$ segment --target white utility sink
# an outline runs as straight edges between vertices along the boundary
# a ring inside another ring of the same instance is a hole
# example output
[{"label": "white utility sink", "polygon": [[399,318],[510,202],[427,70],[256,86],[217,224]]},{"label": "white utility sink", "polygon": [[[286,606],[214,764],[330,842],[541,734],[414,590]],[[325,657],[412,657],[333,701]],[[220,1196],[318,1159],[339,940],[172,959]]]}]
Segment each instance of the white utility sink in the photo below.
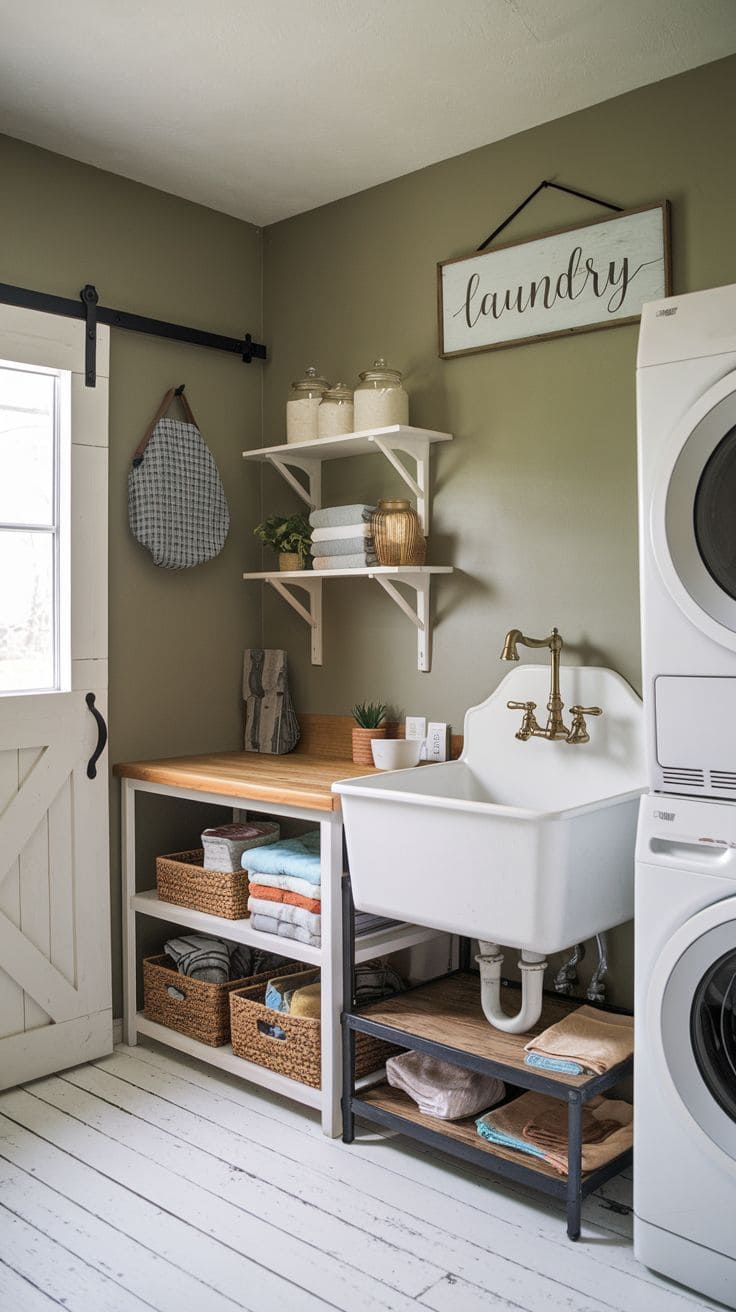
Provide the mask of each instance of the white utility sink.
[{"label": "white utility sink", "polygon": [[341,795],[355,905],[366,910],[542,954],[553,953],[632,918],[635,835],[638,797],[646,788],[641,701],[622,677],[607,669],[562,666],[561,686],[566,724],[570,705],[601,706],[604,715],[589,721],[590,743],[578,744],[540,739],[516,740],[523,712],[507,709],[506,701],[536,701],[538,721],[543,725],[549,690],[548,667],[524,664],[514,668],[485,702],[466,713],[464,753],[461,760],[337,782],[333,790]]}]

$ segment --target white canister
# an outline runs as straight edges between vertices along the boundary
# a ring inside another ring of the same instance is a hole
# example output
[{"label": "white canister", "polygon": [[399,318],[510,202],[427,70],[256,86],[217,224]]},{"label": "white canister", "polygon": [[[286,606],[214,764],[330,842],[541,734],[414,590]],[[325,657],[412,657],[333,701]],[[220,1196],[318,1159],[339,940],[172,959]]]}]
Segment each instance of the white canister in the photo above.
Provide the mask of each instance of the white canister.
[{"label": "white canister", "polygon": [[384,359],[380,358],[373,362],[372,368],[359,374],[361,380],[354,393],[354,422],[356,431],[409,423],[409,405],[408,396],[402,385],[402,374],[388,367]]},{"label": "white canister", "polygon": [[316,439],[318,435],[318,413],[322,396],[329,388],[329,383],[320,376],[318,369],[309,366],[303,379],[293,382],[286,406],[286,428],[287,442],[300,442]]},{"label": "white canister", "polygon": [[323,394],[318,411],[318,437],[323,438],[330,438],[352,433],[354,429],[354,415],[353,392],[344,383],[339,382]]}]

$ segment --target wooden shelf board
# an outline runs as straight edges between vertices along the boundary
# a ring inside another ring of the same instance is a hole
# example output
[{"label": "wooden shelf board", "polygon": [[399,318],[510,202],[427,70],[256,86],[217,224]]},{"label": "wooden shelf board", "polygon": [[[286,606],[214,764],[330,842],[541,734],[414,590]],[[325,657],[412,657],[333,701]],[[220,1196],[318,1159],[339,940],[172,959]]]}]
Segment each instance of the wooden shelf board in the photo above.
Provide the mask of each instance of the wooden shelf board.
[{"label": "wooden shelf board", "polygon": [[289,456],[325,460],[376,453],[379,449],[375,442],[375,437],[391,439],[405,438],[433,443],[452,441],[452,434],[405,425],[394,425],[385,427],[363,430],[333,438],[314,439],[302,442],[283,443],[279,445],[243,451],[244,460],[265,461],[273,457],[287,461]]},{"label": "wooden shelf board", "polygon": [[321,1107],[321,1091],[281,1075],[268,1069],[234,1055],[230,1044],[214,1048],[169,1028],[147,1019],[141,1011],[136,1014],[136,1032],[169,1046],[257,1085],[314,1108]]},{"label": "wooden shelf board", "polygon": [[[413,1100],[405,1093],[384,1083],[363,1091],[359,1095],[361,1101],[396,1116],[409,1123],[406,1132],[411,1135],[411,1125],[415,1125],[439,1135],[448,1140],[460,1143],[488,1154],[489,1158],[502,1159],[524,1167],[542,1176],[564,1185],[565,1177],[546,1162],[528,1154],[488,1142],[477,1133],[474,1116],[453,1122],[428,1116],[420,1112]],[[360,1108],[356,1108],[356,1115],[360,1116]],[[589,1173],[583,1173],[583,1182]]]},{"label": "wooden shelf board", "polygon": [[[536,1070],[524,1064],[525,1044],[549,1026],[557,1022],[582,1003],[562,998],[545,998],[540,1021],[526,1033],[517,1035],[496,1030],[486,1020],[480,1004],[480,978],[475,972],[468,972],[439,979],[360,1009],[360,1015],[375,1022],[396,1028],[410,1035],[430,1040],[508,1067],[510,1081],[514,1071],[539,1075],[567,1087],[580,1088],[596,1077],[586,1074],[575,1076]],[[502,1003],[510,1015],[519,1009],[520,991],[505,987],[502,991]]]},{"label": "wooden shelf board", "polygon": [[455,571],[453,566],[373,566],[351,569],[305,570],[293,571],[280,570],[249,572],[242,574],[245,580],[291,579],[295,580],[326,579],[338,577],[364,577],[385,576],[450,574]]}]

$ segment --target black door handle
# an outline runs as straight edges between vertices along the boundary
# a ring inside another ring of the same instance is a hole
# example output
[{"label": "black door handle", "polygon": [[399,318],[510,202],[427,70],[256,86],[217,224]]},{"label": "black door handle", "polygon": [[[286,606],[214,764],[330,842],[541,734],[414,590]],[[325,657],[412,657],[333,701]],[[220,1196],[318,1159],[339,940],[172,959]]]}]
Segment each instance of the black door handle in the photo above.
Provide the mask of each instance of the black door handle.
[{"label": "black door handle", "polygon": [[96,764],[106,745],[108,734],[106,723],[102,715],[95,705],[95,696],[94,692],[88,692],[85,699],[88,707],[96,721],[98,730],[98,741],[95,749],[87,764],[87,778],[92,779],[96,778],[97,773]]}]

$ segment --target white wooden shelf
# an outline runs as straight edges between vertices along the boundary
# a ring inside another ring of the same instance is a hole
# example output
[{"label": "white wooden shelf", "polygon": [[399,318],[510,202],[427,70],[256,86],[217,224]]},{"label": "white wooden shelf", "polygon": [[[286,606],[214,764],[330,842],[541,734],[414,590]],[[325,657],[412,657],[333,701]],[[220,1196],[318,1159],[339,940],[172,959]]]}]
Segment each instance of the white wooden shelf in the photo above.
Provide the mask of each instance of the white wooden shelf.
[{"label": "white wooden shelf", "polygon": [[186,1053],[248,1081],[311,1107],[321,1108],[322,1096],[320,1090],[278,1074],[270,1069],[248,1061],[235,1055],[230,1044],[214,1048],[186,1035],[147,1019],[141,1010],[135,1016],[135,1027],[137,1035],[143,1035]]},{"label": "white wooden shelf", "polygon": [[[453,574],[453,566],[374,566],[357,569],[343,569],[288,571],[261,571],[244,573],[243,579],[262,581],[271,586],[305,622],[311,630],[311,663],[317,665],[323,664],[323,611],[322,582],[326,579],[355,577],[374,579],[417,629],[417,667],[420,672],[428,672],[431,665],[431,575]],[[415,608],[396,587],[397,582],[411,588],[415,594]],[[305,606],[293,593],[294,586],[306,592],[309,605]]]},{"label": "white wooden shelf", "polygon": [[[147,916],[183,925],[198,932],[239,942],[271,952],[278,950],[288,957],[314,965],[323,965],[325,958],[324,950],[293,940],[279,938],[254,930],[249,919],[232,920],[215,916],[160,900],[156,889],[134,894],[130,900],[131,910]],[[356,936],[356,961],[362,961],[413,946],[439,936],[443,932],[412,924],[402,923],[389,928],[381,928]]]},{"label": "white wooden shelf", "polygon": [[[250,461],[266,462],[274,468],[311,511],[322,506],[321,468],[323,461],[378,453],[382,454],[400,476],[416,499],[417,511],[424,536],[428,535],[430,518],[429,475],[430,447],[434,444],[452,441],[452,434],[405,425],[395,425],[359,431],[334,438],[282,444],[243,452],[243,458]],[[415,463],[415,473],[411,473],[402,459],[403,454]],[[306,487],[294,473],[294,468],[307,476]]]}]

